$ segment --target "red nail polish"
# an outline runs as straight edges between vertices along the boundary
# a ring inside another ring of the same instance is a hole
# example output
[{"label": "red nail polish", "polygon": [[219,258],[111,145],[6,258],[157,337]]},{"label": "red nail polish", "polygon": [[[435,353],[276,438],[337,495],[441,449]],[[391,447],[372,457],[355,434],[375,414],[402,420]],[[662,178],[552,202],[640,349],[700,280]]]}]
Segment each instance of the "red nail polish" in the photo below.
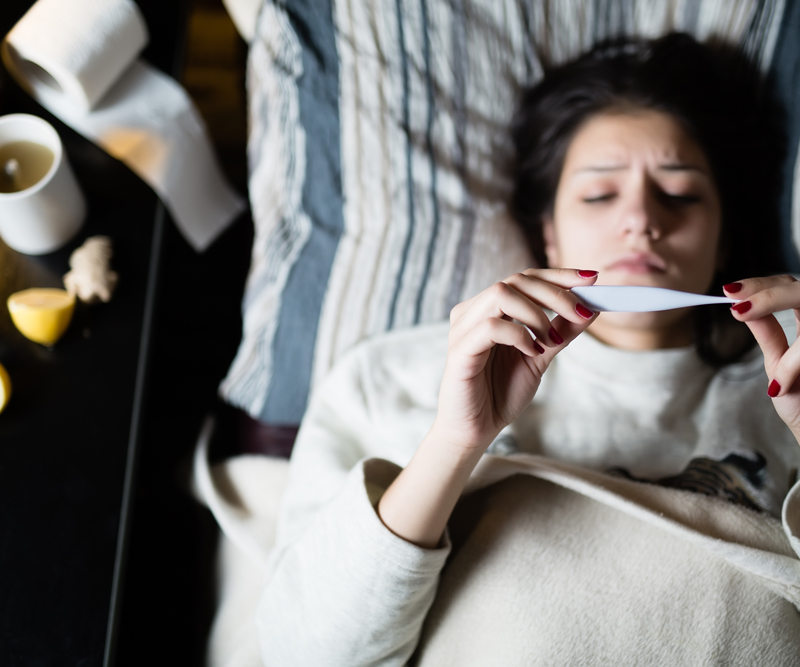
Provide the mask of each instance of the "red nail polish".
[{"label": "red nail polish", "polygon": [[598,271],[586,270],[578,270],[577,272],[578,276],[585,279],[592,278],[598,275]]},{"label": "red nail polish", "polygon": [[560,334],[556,331],[554,327],[551,327],[549,331],[549,336],[552,341],[557,345],[561,345],[564,341]]},{"label": "red nail polish", "polygon": [[732,310],[740,314],[744,314],[751,309],[752,305],[750,301],[742,301],[730,307]]},{"label": "red nail polish", "polygon": [[767,394],[771,398],[775,398],[780,392],[781,388],[779,384],[774,380],[772,380],[769,385]]},{"label": "red nail polish", "polygon": [[735,293],[739,292],[742,288],[742,284],[739,282],[732,282],[734,283],[727,284],[723,286],[723,290],[729,293]]},{"label": "red nail polish", "polygon": [[576,312],[581,316],[586,319],[590,319],[593,315],[593,311],[592,311],[581,304],[576,304]]},{"label": "red nail polish", "polygon": [[539,354],[543,354],[545,353],[545,349],[535,340],[533,342],[534,347]]}]

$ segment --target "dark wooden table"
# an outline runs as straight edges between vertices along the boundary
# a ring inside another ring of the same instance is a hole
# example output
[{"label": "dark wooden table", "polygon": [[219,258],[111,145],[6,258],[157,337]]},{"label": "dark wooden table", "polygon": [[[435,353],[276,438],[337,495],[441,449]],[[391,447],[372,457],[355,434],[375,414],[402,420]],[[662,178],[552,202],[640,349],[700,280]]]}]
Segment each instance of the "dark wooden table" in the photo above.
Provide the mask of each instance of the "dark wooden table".
[{"label": "dark wooden table", "polygon": [[[0,103],[1,113],[24,112],[42,116],[57,128],[88,202],[89,214],[83,229],[68,247],[39,258],[23,256],[0,244],[0,361],[9,369],[14,387],[13,399],[0,417],[0,665],[94,665],[114,663],[128,540],[128,528],[148,369],[149,350],[163,236],[168,217],[152,191],[127,168],[59,122],[6,79]],[[107,234],[114,243],[113,267],[121,279],[112,303],[78,308],[66,336],[50,350],[24,339],[12,325],[4,302],[11,292],[34,286],[58,286],[68,267],[68,256],[88,235]],[[150,27],[151,39],[144,58],[167,73],[179,72],[187,4],[179,1],[137,0]],[[4,0],[0,8],[0,36],[5,34],[33,2],[29,0]]]}]

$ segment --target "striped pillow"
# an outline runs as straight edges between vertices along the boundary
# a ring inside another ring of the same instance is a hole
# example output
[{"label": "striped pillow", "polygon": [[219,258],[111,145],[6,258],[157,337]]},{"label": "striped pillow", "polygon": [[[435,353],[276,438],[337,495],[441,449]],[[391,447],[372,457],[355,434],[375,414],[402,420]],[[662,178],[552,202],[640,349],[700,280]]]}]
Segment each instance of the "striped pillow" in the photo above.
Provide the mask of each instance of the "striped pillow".
[{"label": "striped pillow", "polygon": [[[508,167],[511,151],[506,130],[514,110],[518,87],[537,80],[544,66],[574,57],[600,39],[622,33],[654,36],[680,29],[703,39],[714,37],[744,45],[766,70],[777,52],[779,86],[798,118],[800,98],[797,82],[798,42],[788,36],[800,34],[800,1],[782,0],[450,0],[267,0],[260,15],[248,62],[250,195],[255,225],[252,262],[244,300],[244,331],[239,351],[220,389],[223,398],[262,421],[280,426],[299,423],[310,391],[343,353],[361,339],[394,328],[445,319],[453,306],[494,282],[533,263],[523,237],[504,207],[511,188]],[[794,170],[789,170],[784,207],[789,238],[792,218],[800,229],[800,211],[792,210]],[[791,164],[795,163],[800,128],[794,128]]]}]

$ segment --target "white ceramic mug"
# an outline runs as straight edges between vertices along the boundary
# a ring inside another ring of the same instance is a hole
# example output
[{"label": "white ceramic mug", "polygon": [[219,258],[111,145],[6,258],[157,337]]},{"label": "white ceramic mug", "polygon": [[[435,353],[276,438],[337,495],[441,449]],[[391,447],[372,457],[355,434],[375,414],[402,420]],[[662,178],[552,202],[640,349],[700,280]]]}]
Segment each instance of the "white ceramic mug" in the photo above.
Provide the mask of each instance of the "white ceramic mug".
[{"label": "white ceramic mug", "polygon": [[57,131],[42,118],[26,114],[13,114],[0,117],[0,146],[17,141],[29,141],[45,146],[53,152],[54,158],[53,163],[43,178],[26,189],[11,193],[0,193],[0,235],[8,246],[22,253],[33,255],[45,254],[56,250],[66,244],[82,226],[86,213],[85,200],[69,164]]}]

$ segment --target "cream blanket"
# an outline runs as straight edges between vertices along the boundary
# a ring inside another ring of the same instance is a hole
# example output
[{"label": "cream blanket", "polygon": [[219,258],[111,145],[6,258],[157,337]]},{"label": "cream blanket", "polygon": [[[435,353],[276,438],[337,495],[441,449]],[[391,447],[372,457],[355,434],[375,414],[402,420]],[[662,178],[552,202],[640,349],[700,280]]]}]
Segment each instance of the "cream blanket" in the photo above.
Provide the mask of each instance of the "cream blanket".
[{"label": "cream blanket", "polygon": [[[800,564],[793,550],[800,525],[800,485],[792,489],[783,522],[710,497],[617,478],[527,454],[504,458],[486,456],[475,473],[450,525],[454,548],[445,570],[415,658],[419,665],[779,665],[800,665]],[[262,666],[253,620],[275,534],[276,513],[289,471],[286,460],[242,456],[210,469],[206,459],[207,426],[195,456],[194,479],[198,497],[211,508],[223,531],[219,555],[220,604],[209,644],[209,665]]]},{"label": "cream blanket", "polygon": [[453,548],[423,632],[416,664],[427,666],[514,665],[800,665],[800,617],[795,606],[800,600],[800,567],[779,522],[722,501],[687,492],[624,481],[575,479],[529,461],[487,462],[500,477],[517,467],[524,474],[511,476],[462,499],[449,525]]},{"label": "cream blanket", "polygon": [[[221,549],[221,605],[211,642],[211,665],[258,665],[268,655],[268,667],[333,665],[369,667],[406,664],[420,645],[419,659],[436,663],[448,654],[458,664],[570,664],[675,664],[742,663],[791,664],[800,582],[800,492],[796,482],[800,450],[765,394],[767,379],[758,354],[716,372],[703,364],[691,348],[637,352],[613,349],[583,335],[557,356],[529,408],[492,444],[491,453],[522,451],[511,456],[485,456],[466,491],[475,492],[521,473],[534,485],[535,510],[520,514],[515,506],[534,503],[492,490],[509,506],[475,513],[476,526],[498,526],[500,544],[463,539],[447,565],[452,543],[448,537],[437,550],[421,549],[389,533],[376,514],[373,505],[409,459],[435,418],[439,386],[447,352],[447,323],[379,336],[352,350],[315,393],[294,447],[290,473],[286,462],[247,457],[210,470],[201,445],[194,472],[199,493],[213,511],[225,535]],[[631,478],[684,484],[767,511],[762,512]],[[607,470],[625,470],[631,477],[610,475]]]}]

